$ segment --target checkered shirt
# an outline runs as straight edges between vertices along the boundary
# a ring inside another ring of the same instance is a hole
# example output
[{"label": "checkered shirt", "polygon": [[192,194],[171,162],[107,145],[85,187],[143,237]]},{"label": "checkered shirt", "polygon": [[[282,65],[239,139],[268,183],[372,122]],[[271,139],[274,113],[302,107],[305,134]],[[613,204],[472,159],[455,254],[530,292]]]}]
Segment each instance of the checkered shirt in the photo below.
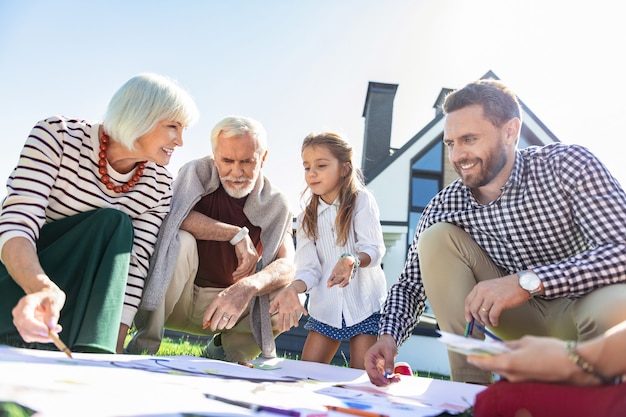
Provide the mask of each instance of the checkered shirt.
[{"label": "checkered shirt", "polygon": [[534,146],[517,151],[513,170],[498,199],[486,205],[477,202],[469,189],[458,179],[438,193],[423,211],[399,281],[390,288],[379,327],[379,335],[391,334],[399,345],[406,339],[424,311],[426,298],[418,261],[417,244],[420,232],[438,222],[447,222],[461,227],[481,246],[496,265],[509,274],[531,268],[543,282],[546,300],[561,297],[576,298],[603,286],[626,281],[626,194],[618,182],[592,153],[580,146],[553,143],[542,147]]}]

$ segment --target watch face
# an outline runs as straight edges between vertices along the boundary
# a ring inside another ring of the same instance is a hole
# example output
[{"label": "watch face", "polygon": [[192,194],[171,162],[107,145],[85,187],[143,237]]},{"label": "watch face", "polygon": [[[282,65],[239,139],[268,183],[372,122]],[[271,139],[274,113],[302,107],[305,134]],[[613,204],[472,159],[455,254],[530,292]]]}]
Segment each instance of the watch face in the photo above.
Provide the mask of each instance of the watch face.
[{"label": "watch face", "polygon": [[534,273],[527,271],[523,271],[519,273],[519,277],[520,275],[519,282],[520,286],[524,289],[531,292],[539,288],[540,284],[540,280]]}]

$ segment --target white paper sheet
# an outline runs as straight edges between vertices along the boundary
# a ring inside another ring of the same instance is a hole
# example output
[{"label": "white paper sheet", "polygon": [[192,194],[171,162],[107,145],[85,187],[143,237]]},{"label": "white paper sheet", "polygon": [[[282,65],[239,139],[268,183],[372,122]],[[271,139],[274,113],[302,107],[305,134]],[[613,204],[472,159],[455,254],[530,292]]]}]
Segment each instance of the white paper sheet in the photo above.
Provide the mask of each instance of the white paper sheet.
[{"label": "white paper sheet", "polygon": [[462,336],[442,331],[437,331],[442,335],[437,340],[447,345],[448,349],[466,355],[495,355],[506,352],[511,350],[502,342],[488,339],[486,340],[481,340]]},{"label": "white paper sheet", "polygon": [[403,376],[401,381],[386,388],[378,388],[371,384],[364,371],[330,365],[284,359],[254,360],[254,369],[242,365],[193,357],[164,357],[133,355],[74,354],[72,360],[60,352],[19,349],[0,346],[0,401],[12,401],[39,411],[43,417],[71,417],[88,415],[92,417],[126,416],[130,417],[209,416],[247,416],[278,415],[266,412],[257,413],[252,410],[207,398],[205,393],[288,410],[298,410],[302,417],[319,417],[328,416],[326,405],[360,409],[396,417],[438,415],[443,409],[458,411],[467,407],[484,387],[425,378]]}]

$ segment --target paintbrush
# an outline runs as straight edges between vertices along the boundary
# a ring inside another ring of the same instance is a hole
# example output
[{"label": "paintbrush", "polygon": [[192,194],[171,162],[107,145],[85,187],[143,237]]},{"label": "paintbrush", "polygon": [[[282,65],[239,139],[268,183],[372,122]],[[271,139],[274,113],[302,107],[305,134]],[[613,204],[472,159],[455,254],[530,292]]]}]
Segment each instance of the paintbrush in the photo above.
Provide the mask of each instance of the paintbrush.
[{"label": "paintbrush", "polygon": [[58,335],[59,334],[53,333],[50,329],[48,333],[49,336],[52,340],[54,344],[59,350],[63,352],[70,358],[72,358],[72,353],[68,347],[62,342]]}]

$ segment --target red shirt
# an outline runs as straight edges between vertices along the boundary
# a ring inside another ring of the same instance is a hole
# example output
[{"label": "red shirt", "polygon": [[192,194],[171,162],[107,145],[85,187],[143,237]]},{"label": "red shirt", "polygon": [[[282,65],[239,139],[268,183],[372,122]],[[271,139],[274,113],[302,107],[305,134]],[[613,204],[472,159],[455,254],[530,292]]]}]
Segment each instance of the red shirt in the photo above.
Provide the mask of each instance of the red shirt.
[{"label": "red shirt", "polygon": [[[195,284],[201,287],[217,287],[224,288],[234,284],[232,274],[237,267],[238,263],[234,247],[227,241],[197,240],[197,244],[199,259],[199,265],[196,277]],[[251,224],[242,210],[248,197],[237,199],[228,195],[221,184],[216,191],[203,197],[192,209],[218,221],[242,227],[246,226],[249,230],[249,235],[259,254],[262,255],[262,246],[260,242],[260,228]]]}]

